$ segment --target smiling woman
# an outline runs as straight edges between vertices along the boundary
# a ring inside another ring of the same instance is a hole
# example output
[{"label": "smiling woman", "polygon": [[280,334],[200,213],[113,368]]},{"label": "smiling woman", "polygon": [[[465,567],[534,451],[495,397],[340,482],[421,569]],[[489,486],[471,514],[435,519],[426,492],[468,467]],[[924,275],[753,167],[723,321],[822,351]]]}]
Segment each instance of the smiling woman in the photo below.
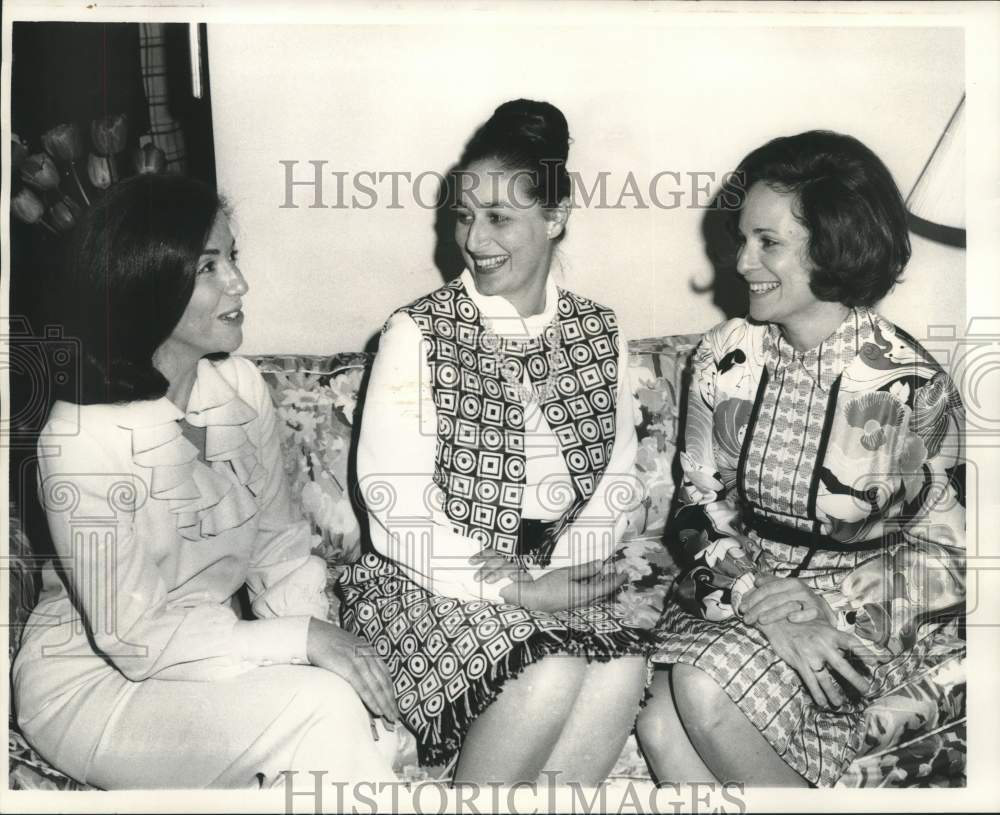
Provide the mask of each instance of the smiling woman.
[{"label": "smiling woman", "polygon": [[848,310],[845,304],[817,299],[812,290],[812,264],[809,258],[809,231],[796,216],[797,199],[793,193],[773,189],[759,180],[750,189],[741,213],[739,230],[742,241],[737,263],[737,271],[746,281],[749,291],[750,318],[780,325],[791,343],[798,349],[807,349],[819,343],[829,333],[830,327],[841,323]]},{"label": "smiling woman", "polygon": [[571,187],[566,165],[569,142],[568,126],[561,112],[550,105],[519,100],[501,105],[492,118],[477,131],[467,146],[460,163],[455,238],[479,293],[504,296],[523,318],[540,313],[545,305],[545,287],[555,244],[563,236],[569,213]]},{"label": "smiling woman", "polygon": [[532,782],[545,770],[560,781],[599,782],[608,774],[631,728],[644,683],[645,634],[627,625],[613,597],[624,581],[608,562],[627,525],[625,492],[632,491],[636,443],[626,347],[612,310],[557,287],[550,277],[551,253],[567,222],[570,185],[565,165],[569,140],[566,119],[552,104],[521,99],[503,104],[470,140],[456,174],[458,217],[454,235],[467,267],[460,278],[394,313],[386,324],[368,387],[358,454],[359,481],[368,505],[376,554],[367,555],[342,576],[344,625],[365,637],[388,661],[403,719],[418,736],[421,761],[432,764],[456,760],[455,781]]},{"label": "smiling woman", "polygon": [[546,210],[532,195],[532,182],[529,175],[523,172],[506,170],[496,159],[473,162],[463,173],[473,182],[468,189],[463,189],[458,200],[455,238],[467,267],[471,271],[477,288],[482,294],[505,297],[523,318],[540,313],[545,306],[545,289],[555,238],[560,235],[568,217],[568,202]]},{"label": "smiling woman", "polygon": [[871,309],[897,282],[910,253],[903,202],[887,169],[873,152],[854,138],[826,131],[776,139],[747,155],[737,172],[749,190],[737,215],[741,244],[737,268],[750,290],[750,317],[727,321],[708,332],[695,353],[681,458],[685,481],[673,527],[689,571],[661,621],[652,699],[639,718],[638,734],[659,780],[728,780],[763,786],[832,785],[863,746],[866,704],[964,651],[956,631],[964,595],[964,521],[963,406],[953,383],[920,344]]},{"label": "smiling woman", "polygon": [[209,186],[177,177],[137,176],[110,189],[76,230],[59,290],[63,303],[62,319],[72,336],[79,338],[83,361],[80,381],[69,383],[72,390],[63,397],[82,404],[111,403],[160,397],[166,393],[167,379],[154,363],[154,354],[172,335],[187,310],[198,280],[198,263],[218,217],[225,219],[218,196]]}]

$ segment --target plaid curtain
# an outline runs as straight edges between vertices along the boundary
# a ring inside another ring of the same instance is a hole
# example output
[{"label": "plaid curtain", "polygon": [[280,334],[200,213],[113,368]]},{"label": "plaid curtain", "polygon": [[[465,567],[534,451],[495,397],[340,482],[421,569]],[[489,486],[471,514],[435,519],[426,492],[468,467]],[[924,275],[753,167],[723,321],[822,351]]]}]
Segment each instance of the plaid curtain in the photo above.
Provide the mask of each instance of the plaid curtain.
[{"label": "plaid curtain", "polygon": [[171,115],[168,104],[165,35],[163,23],[140,23],[140,57],[142,76],[148,107],[150,127],[149,134],[140,138],[140,144],[150,141],[165,152],[168,172],[185,173],[187,169],[187,155],[183,131],[179,123]]}]

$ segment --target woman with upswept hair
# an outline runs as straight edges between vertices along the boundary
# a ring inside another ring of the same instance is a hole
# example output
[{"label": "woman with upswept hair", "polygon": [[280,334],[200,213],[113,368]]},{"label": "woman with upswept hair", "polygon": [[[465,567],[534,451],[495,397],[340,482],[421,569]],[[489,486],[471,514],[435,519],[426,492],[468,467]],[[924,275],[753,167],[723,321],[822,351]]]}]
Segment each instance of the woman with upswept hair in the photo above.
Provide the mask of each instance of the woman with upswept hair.
[{"label": "woman with upswept hair", "polygon": [[455,781],[494,782],[533,781],[548,772],[556,782],[599,782],[609,773],[633,724],[645,680],[644,633],[627,626],[612,598],[625,580],[607,563],[627,524],[620,492],[630,492],[636,445],[625,343],[612,310],[556,285],[551,270],[554,248],[566,229],[571,193],[566,163],[570,139],[565,118],[552,104],[521,99],[502,104],[469,141],[456,173],[457,202],[455,236],[466,266],[459,278],[395,312],[386,323],[367,390],[358,455],[359,483],[368,505],[375,548],[342,577],[344,625],[369,640],[392,672],[401,718],[417,735],[422,763],[456,762]]}]

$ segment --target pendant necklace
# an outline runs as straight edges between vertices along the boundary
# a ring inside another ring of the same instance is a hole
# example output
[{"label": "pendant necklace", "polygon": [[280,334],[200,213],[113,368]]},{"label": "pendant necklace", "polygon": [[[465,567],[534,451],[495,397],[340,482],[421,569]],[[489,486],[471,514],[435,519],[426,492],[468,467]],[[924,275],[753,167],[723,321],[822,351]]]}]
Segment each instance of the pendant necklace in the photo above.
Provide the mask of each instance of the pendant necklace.
[{"label": "pendant necklace", "polygon": [[543,330],[542,335],[548,366],[548,372],[545,382],[535,386],[530,383],[530,377],[527,384],[517,376],[519,367],[517,361],[505,357],[501,350],[503,343],[499,336],[488,327],[484,328],[483,346],[494,358],[505,382],[516,392],[518,400],[523,404],[536,403],[541,404],[555,397],[558,374],[557,370],[561,356],[561,333],[557,322],[555,318]]}]

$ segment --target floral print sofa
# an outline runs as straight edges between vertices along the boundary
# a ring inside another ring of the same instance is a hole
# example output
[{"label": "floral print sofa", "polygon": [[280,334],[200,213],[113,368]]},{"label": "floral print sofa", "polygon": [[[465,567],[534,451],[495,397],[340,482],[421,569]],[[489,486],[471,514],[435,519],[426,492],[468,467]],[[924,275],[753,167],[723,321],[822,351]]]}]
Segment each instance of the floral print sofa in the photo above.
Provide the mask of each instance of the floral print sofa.
[{"label": "floral print sofa", "polygon": [[[283,422],[285,461],[296,499],[324,537],[320,551],[329,563],[331,615],[336,620],[338,604],[333,587],[342,561],[362,544],[364,517],[350,504],[352,451],[370,355],[353,353],[328,356],[267,355],[254,358],[270,386]],[[631,512],[629,530],[617,555],[619,568],[630,574],[631,586],[617,598],[638,626],[654,626],[677,572],[663,539],[674,493],[676,444],[682,410],[686,365],[699,335],[680,335],[632,341],[630,373],[635,397],[635,421],[640,442],[636,467],[645,487],[644,501]],[[951,786],[965,785],[965,659],[954,659],[915,681],[892,697],[879,699],[867,710],[868,730],[864,754],[854,761],[837,785],[849,787]],[[10,537],[10,657],[16,651],[20,630],[37,594],[31,546],[21,529],[17,508],[12,505]],[[34,752],[16,729],[12,715],[9,723],[10,785],[11,789],[86,789],[55,770]],[[629,739],[612,773],[612,780],[649,780],[649,773],[633,737]],[[418,765],[413,738],[405,734],[394,764],[401,779],[419,781],[435,773]]]}]

